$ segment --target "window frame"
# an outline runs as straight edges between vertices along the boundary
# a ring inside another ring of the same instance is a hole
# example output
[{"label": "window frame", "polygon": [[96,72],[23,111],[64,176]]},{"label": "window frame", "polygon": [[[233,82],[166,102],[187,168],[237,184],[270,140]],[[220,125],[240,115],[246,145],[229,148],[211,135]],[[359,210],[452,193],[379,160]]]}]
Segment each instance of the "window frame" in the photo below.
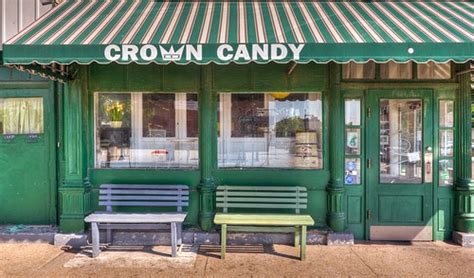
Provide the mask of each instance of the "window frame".
[{"label": "window frame", "polygon": [[[217,120],[219,124],[217,130],[217,149],[216,164],[218,171],[238,170],[249,171],[271,171],[275,170],[292,171],[326,171],[329,164],[327,154],[328,156],[328,150],[326,145],[328,132],[326,122],[327,118],[325,113],[328,111],[325,100],[327,92],[325,89],[321,89],[317,91],[310,91],[300,90],[296,91],[288,90],[280,90],[283,92],[293,94],[319,94],[321,103],[321,141],[320,145],[321,159],[322,160],[320,168],[306,168],[284,167],[245,167],[233,166],[225,167],[219,166],[219,161],[220,145],[224,146],[223,142],[221,143],[222,138],[226,135],[225,130],[223,130],[223,115],[222,111],[228,111],[229,114],[227,118],[230,125],[226,125],[231,127],[231,100],[232,94],[264,94],[264,106],[267,107],[269,102],[269,97],[267,96],[278,91],[257,90],[249,91],[224,91],[220,90],[215,92],[217,100],[217,109],[218,111]],[[262,140],[266,140],[266,137],[232,137],[231,134],[230,128],[228,128],[228,138],[238,138],[244,140],[252,140],[257,139]],[[224,101],[222,101],[222,96],[228,97],[230,101],[227,101],[228,106],[224,106]],[[283,140],[287,139],[289,137],[277,137]]]},{"label": "window frame", "polygon": [[[94,170],[118,170],[122,171],[139,170],[156,170],[160,171],[167,170],[175,171],[198,170],[201,162],[198,154],[198,162],[196,167],[172,167],[166,168],[160,167],[156,168],[146,167],[114,168],[98,167],[97,155],[98,125],[97,119],[99,111],[99,94],[130,94],[131,110],[131,121],[131,136],[130,145],[140,146],[140,142],[147,142],[159,140],[163,142],[170,140],[174,140],[182,138],[191,139],[196,139],[199,147],[199,137],[187,137],[187,100],[186,96],[189,94],[193,94],[197,95],[198,107],[199,112],[199,92],[191,92],[147,91],[93,91],[92,94],[93,108],[92,119],[93,136],[92,161]],[[173,94],[176,96],[174,101],[175,109],[175,137],[143,137],[143,94]],[[184,101],[182,103],[186,109],[179,109],[179,100]],[[141,111],[138,115],[132,111]],[[198,136],[199,134],[199,118],[198,120]],[[136,126],[135,131],[132,126]]]}]

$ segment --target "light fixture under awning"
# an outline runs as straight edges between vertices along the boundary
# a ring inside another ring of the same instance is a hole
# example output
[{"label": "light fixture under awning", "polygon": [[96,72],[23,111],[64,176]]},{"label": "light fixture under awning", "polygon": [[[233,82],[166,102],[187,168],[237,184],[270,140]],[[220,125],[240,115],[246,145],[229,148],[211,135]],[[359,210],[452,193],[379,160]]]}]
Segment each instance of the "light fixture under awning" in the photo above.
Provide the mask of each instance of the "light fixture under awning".
[{"label": "light fixture under awning", "polygon": [[195,64],[262,63],[274,62],[283,63],[293,61],[297,63],[326,63],[333,61],[340,63],[374,61],[379,62],[394,61],[401,62],[414,61],[422,63],[430,61],[441,62],[465,62],[474,58],[474,24],[472,20],[474,4],[467,2],[329,2],[307,1],[262,2],[258,1],[236,2],[179,2],[139,0],[66,0],[5,44],[3,56],[5,64],[61,64],[120,63]]}]

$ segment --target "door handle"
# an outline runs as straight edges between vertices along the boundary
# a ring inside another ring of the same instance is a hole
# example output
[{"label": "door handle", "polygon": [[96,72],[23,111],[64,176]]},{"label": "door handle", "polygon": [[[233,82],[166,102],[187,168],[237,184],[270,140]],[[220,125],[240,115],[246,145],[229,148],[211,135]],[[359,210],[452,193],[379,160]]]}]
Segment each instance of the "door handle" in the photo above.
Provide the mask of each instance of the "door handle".
[{"label": "door handle", "polygon": [[431,146],[427,146],[425,149],[424,160],[424,182],[427,183],[431,183],[433,179],[433,170],[432,172],[433,164],[433,159],[432,148]]}]

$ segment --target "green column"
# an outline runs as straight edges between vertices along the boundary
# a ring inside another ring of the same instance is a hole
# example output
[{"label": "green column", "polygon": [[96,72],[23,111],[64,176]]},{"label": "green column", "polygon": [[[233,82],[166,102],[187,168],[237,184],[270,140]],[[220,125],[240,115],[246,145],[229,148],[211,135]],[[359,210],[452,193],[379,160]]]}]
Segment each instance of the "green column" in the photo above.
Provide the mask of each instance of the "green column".
[{"label": "green column", "polygon": [[[455,205],[454,230],[461,232],[474,233],[474,182],[471,177],[471,130],[472,126],[471,119],[471,99],[470,72],[459,75],[460,88],[457,95],[457,106],[456,113],[457,119],[456,134],[457,148],[455,192],[456,196]],[[466,65],[458,71],[468,70],[469,65]]]},{"label": "green column", "polygon": [[330,180],[327,187],[328,196],[327,197],[328,224],[335,232],[340,232],[345,230],[345,214],[343,210],[344,188],[343,177],[344,155],[344,143],[343,114],[343,106],[340,88],[341,66],[332,62],[329,67],[330,90],[328,95],[329,99],[329,143],[330,163],[329,167],[330,171]]},{"label": "green column", "polygon": [[87,100],[84,79],[78,78],[64,85],[63,105],[64,131],[63,153],[64,151],[63,172],[63,182],[60,186],[59,190],[60,196],[60,228],[61,232],[83,232],[85,227],[83,219],[90,209],[90,184],[87,178],[86,150],[85,141],[86,120],[87,115],[83,100]]},{"label": "green column", "polygon": [[199,187],[200,199],[199,223],[202,230],[209,231],[213,226],[213,220],[215,212],[215,195],[216,185],[213,176],[213,171],[217,166],[217,109],[217,98],[212,89],[212,66],[209,65],[201,67],[201,89],[199,97],[199,122],[200,136],[199,141],[201,180]]}]

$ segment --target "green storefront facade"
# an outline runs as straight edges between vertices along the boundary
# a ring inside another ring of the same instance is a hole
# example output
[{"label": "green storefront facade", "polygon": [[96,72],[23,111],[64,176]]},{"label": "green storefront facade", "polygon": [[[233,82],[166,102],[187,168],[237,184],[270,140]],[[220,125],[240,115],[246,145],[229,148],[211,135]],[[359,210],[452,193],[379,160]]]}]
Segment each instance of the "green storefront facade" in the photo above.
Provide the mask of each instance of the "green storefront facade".
[{"label": "green storefront facade", "polygon": [[[214,229],[215,193],[217,185],[304,186],[308,189],[308,212],[316,221],[315,229],[352,232],[356,239],[441,240],[450,239],[453,231],[474,233],[474,186],[471,176],[471,103],[470,66],[473,56],[472,38],[462,43],[441,43],[430,49],[430,44],[403,43],[386,45],[369,43],[351,50],[351,44],[325,45],[319,50],[317,44],[306,43],[299,59],[245,60],[246,52],[240,49],[243,58],[223,63],[221,55],[213,56],[219,43],[207,48],[203,44],[203,63],[193,54],[199,44],[193,44],[189,51],[190,60],[183,59],[169,63],[158,57],[154,64],[144,61],[154,50],[132,52],[126,61],[118,40],[108,54],[117,55],[117,61],[110,60],[102,46],[74,44],[74,37],[86,40],[86,26],[81,34],[53,34],[61,29],[40,34],[43,27],[61,17],[58,12],[5,45],[4,64],[57,80],[45,81],[11,70],[4,70],[5,80],[0,83],[3,114],[13,106],[8,99],[42,99],[43,125],[27,131],[7,132],[7,119],[2,122],[2,162],[5,197],[1,205],[2,224],[58,224],[62,233],[85,232],[84,216],[98,209],[98,187],[105,183],[148,184],[187,184],[191,189],[186,225],[208,231]],[[147,1],[138,1],[138,7],[125,8],[111,24],[130,13],[131,17],[118,32],[121,41],[137,23],[154,25],[139,16],[161,6],[147,6]],[[93,25],[86,15],[93,16],[94,6],[102,2],[75,4],[67,1],[55,8],[66,13],[71,5],[79,5],[68,28]],[[288,16],[287,25],[292,23],[287,10],[293,10],[297,20],[306,19],[305,8],[314,16],[321,11],[317,8],[277,4],[275,12]],[[335,9],[347,9],[347,16],[371,15],[365,7],[341,5]],[[126,106],[116,127],[107,103]],[[250,55],[253,46],[249,37],[245,44],[230,43],[226,53],[238,53],[239,45],[246,45]],[[297,135],[311,136],[304,144],[312,147],[301,157]],[[179,35],[171,35],[164,47],[181,47]],[[183,14],[193,14],[193,3],[184,3]],[[177,25],[187,31],[187,16],[182,15]],[[204,15],[209,7],[203,4],[194,11]],[[188,39],[192,43],[200,33],[193,31]],[[271,15],[272,7],[257,1]],[[103,39],[114,31],[104,27]],[[442,12],[442,8],[429,6],[429,11]],[[258,10],[251,1],[246,10]],[[309,30],[301,30],[301,35],[308,39]],[[167,8],[178,10],[180,1]],[[103,9],[120,9],[103,3]],[[168,29],[158,27],[157,32],[166,34]],[[229,4],[231,20],[233,15],[234,4]],[[443,35],[436,28],[431,31],[439,37]],[[348,31],[339,30],[341,37],[348,36]],[[391,29],[402,33],[401,28],[389,25]],[[323,6],[323,11],[329,12],[335,8]],[[35,43],[34,35],[45,36]],[[98,48],[97,55],[91,52],[94,47]],[[133,53],[143,55],[134,60]],[[405,54],[414,50],[415,57]],[[397,11],[401,7],[385,7]],[[174,121],[170,128],[165,121]]]}]

